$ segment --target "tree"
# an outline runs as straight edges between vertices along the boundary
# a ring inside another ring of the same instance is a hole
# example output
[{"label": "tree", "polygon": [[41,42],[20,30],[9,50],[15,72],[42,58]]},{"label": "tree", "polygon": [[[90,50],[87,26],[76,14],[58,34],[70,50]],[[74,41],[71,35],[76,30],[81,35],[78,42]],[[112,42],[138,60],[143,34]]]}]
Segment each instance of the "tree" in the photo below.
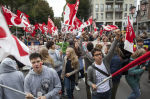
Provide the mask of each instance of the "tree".
[{"label": "tree", "polygon": [[79,8],[78,9],[77,16],[81,21],[81,19],[88,20],[89,16],[90,18],[90,13],[91,5],[89,0],[80,0]]},{"label": "tree", "polygon": [[51,8],[46,0],[3,0],[2,5],[4,5],[8,7],[9,7],[12,12],[16,13],[17,10],[19,10],[25,13],[30,16],[29,19],[31,23],[31,24],[40,23],[38,22],[43,23],[43,22],[47,23],[48,17],[49,15],[53,21],[54,19],[54,14],[52,8]]}]

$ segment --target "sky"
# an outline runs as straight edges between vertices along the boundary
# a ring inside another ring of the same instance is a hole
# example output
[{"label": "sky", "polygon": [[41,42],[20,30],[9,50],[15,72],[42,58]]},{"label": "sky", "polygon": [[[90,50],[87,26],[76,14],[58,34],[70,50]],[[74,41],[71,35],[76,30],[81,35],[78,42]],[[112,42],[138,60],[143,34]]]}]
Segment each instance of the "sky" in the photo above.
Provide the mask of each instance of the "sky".
[{"label": "sky", "polygon": [[52,6],[54,13],[54,17],[61,17],[63,10],[65,3],[66,5],[66,0],[47,0],[51,8]]},{"label": "sky", "polygon": [[[65,3],[66,5],[66,0],[47,0],[51,8],[52,6],[54,13],[54,17],[61,17],[63,10]],[[137,6],[139,4],[140,0],[137,0]]]}]

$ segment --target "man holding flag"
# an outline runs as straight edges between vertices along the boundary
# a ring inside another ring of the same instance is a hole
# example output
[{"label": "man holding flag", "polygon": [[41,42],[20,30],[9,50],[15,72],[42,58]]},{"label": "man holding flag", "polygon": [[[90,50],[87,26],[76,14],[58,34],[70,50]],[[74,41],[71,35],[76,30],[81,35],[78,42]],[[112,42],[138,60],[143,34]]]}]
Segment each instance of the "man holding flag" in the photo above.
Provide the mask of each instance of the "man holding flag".
[{"label": "man holding flag", "polygon": [[109,80],[99,86],[97,86],[97,84],[104,80],[106,78],[110,75],[110,62],[114,52],[115,48],[116,47],[120,37],[120,30],[116,30],[115,32],[116,34],[116,38],[112,44],[108,54],[104,57],[102,54],[102,51],[98,49],[94,48],[92,52],[93,57],[95,61],[94,62],[88,69],[87,74],[88,80],[88,84],[92,89],[92,99],[110,99],[111,95],[111,92],[112,82],[113,81]]}]

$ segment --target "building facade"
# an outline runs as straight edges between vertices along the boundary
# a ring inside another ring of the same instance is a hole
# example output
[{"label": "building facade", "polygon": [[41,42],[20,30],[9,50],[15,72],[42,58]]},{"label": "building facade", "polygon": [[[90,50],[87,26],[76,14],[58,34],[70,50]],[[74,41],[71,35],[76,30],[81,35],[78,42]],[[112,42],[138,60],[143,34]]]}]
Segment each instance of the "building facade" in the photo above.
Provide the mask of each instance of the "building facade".
[{"label": "building facade", "polygon": [[96,19],[96,24],[99,29],[101,26],[102,25],[117,25],[120,29],[124,30],[125,29],[124,22],[122,21],[126,20],[128,15],[130,15],[130,7],[134,5],[135,5],[135,0],[92,0],[92,11],[93,19]]},{"label": "building facade", "polygon": [[142,8],[141,3],[142,5],[142,0],[140,1],[140,5],[139,9],[140,11],[139,18],[138,22],[139,20],[139,24],[138,28],[139,26],[139,31],[140,33],[145,32],[147,32],[150,38],[150,0],[146,0],[148,3],[146,9],[146,11],[143,11]]}]

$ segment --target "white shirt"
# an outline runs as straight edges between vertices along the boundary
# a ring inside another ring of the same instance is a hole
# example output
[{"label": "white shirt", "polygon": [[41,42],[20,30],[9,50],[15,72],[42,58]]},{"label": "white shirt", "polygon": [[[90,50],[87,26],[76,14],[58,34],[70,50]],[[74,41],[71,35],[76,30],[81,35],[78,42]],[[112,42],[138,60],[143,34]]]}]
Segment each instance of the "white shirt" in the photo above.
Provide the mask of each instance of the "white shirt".
[{"label": "white shirt", "polygon": [[[107,91],[110,90],[109,80],[107,81],[99,86],[98,85],[97,91],[98,93],[102,93]],[[106,78],[108,77],[104,75],[103,74],[96,70],[96,85],[101,82]],[[101,65],[97,65],[95,62],[95,66],[99,69],[100,69],[105,72],[108,73],[107,69],[106,68],[103,63],[102,61]]]}]

